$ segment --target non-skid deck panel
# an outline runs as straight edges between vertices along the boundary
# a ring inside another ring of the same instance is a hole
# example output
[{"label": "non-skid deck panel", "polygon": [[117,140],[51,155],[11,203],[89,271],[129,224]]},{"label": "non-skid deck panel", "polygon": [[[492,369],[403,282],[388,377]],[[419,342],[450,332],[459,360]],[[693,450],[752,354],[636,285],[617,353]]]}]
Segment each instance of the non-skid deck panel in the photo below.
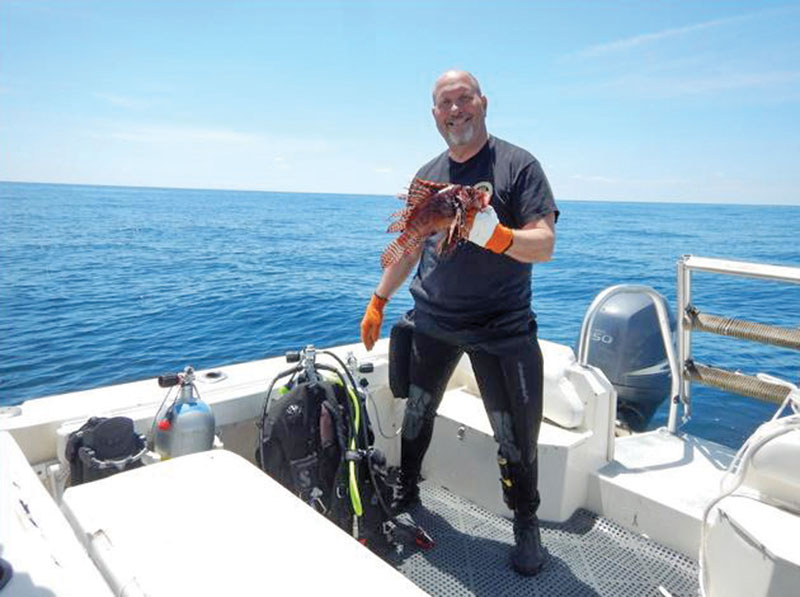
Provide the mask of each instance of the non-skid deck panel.
[{"label": "non-skid deck panel", "polygon": [[511,521],[488,512],[443,488],[422,483],[422,504],[410,513],[436,540],[436,546],[429,551],[407,550],[401,554],[391,554],[385,557],[411,580],[431,595],[534,596],[629,596],[633,597],[694,596],[698,594],[698,565],[683,555],[668,549],[585,510],[579,510],[565,524],[541,523],[542,543],[549,552],[549,561],[537,577],[523,578],[511,570],[508,561],[513,535]]}]

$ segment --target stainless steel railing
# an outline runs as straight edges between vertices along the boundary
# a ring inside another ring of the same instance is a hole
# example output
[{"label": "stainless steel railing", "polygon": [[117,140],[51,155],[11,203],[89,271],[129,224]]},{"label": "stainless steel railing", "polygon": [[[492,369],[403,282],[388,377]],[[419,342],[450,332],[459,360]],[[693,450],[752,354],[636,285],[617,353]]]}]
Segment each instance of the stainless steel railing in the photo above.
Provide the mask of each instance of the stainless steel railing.
[{"label": "stainless steel railing", "polygon": [[754,377],[696,363],[692,360],[691,337],[692,329],[786,347],[800,350],[800,329],[779,327],[701,313],[691,304],[692,273],[699,271],[789,283],[800,284],[800,268],[707,258],[685,255],[677,262],[677,287],[678,319],[677,356],[680,366],[680,379],[677,399],[671,401],[668,428],[673,434],[677,428],[677,411],[679,403],[684,405],[683,420],[687,419],[691,411],[691,382],[694,381],[744,395],[780,403],[784,400],[789,391],[786,387],[765,382]]}]

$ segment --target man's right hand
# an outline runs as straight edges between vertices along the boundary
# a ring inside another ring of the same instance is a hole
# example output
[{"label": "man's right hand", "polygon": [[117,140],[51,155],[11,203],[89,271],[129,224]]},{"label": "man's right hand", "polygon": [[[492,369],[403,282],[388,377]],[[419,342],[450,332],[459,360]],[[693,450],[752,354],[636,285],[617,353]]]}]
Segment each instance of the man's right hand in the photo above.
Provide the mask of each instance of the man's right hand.
[{"label": "man's right hand", "polygon": [[361,340],[369,352],[380,336],[380,332],[383,319],[383,311],[388,299],[381,297],[374,293],[367,307],[361,323]]}]

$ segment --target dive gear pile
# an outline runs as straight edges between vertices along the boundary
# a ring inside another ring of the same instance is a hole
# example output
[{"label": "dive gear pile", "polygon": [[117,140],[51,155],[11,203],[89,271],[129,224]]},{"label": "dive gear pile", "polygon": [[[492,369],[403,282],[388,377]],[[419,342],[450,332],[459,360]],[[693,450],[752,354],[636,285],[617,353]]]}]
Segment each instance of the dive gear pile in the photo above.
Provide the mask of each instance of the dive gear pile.
[{"label": "dive gear pile", "polygon": [[105,478],[124,470],[142,467],[142,458],[147,450],[146,438],[135,431],[132,419],[125,417],[92,417],[79,428],[69,435],[65,450],[65,457],[70,467],[70,484],[74,486],[87,482]]},{"label": "dive gear pile", "polygon": [[[277,375],[270,385],[259,422],[259,439],[255,458],[262,469],[305,502],[370,548],[392,547],[401,552],[404,544],[411,542],[424,549],[433,547],[433,541],[424,530],[410,522],[397,519],[390,510],[393,489],[388,479],[385,456],[373,444],[374,438],[368,418],[365,401],[366,378],[361,379],[361,387],[355,382],[354,375],[372,372],[371,362],[359,366],[351,353],[347,365],[331,351],[319,351],[308,345],[303,351],[286,354],[287,361],[296,365]],[[338,367],[316,362],[319,355],[331,357]],[[290,378],[279,388],[277,397],[272,397],[274,387],[284,378]]]}]

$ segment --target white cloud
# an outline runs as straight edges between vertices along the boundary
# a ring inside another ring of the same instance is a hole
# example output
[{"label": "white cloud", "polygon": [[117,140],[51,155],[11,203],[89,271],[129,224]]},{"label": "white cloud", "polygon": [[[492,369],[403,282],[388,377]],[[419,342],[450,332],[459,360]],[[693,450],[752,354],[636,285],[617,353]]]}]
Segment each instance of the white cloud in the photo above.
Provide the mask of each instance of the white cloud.
[{"label": "white cloud", "polygon": [[169,143],[190,143],[207,142],[237,144],[245,144],[257,142],[260,136],[224,128],[185,127],[162,125],[134,125],[113,130],[107,133],[102,133],[97,136],[135,142],[164,144]]},{"label": "white cloud", "polygon": [[642,34],[627,38],[593,46],[583,49],[573,55],[580,57],[594,57],[614,52],[626,50],[668,38],[683,35],[692,32],[713,27],[719,26],[723,20],[717,20],[678,28],[662,30],[661,32]]},{"label": "white cloud", "polygon": [[602,176],[586,175],[580,174],[576,174],[569,177],[575,180],[612,184],[620,183],[620,179],[616,178]]},{"label": "white cloud", "polygon": [[264,160],[275,160],[275,164],[279,166],[281,160],[289,160],[298,155],[320,154],[333,152],[335,148],[331,142],[323,138],[313,137],[278,135],[260,131],[252,132],[224,126],[210,126],[202,124],[186,125],[178,125],[163,123],[142,123],[119,121],[100,121],[95,123],[94,129],[84,132],[88,136],[95,139],[107,139],[138,144],[144,147],[149,146],[155,149],[175,148],[189,152],[204,150],[215,152],[222,150],[229,151],[238,150]]},{"label": "white cloud", "polygon": [[283,156],[274,156],[272,160],[274,167],[280,170],[287,170],[291,169],[291,166]]},{"label": "white cloud", "polygon": [[645,33],[606,43],[594,45],[580,50],[571,56],[589,58],[636,48],[666,39],[678,37],[697,32],[755,18],[764,14],[760,13],[753,13],[712,20],[676,28],[671,28],[652,33]]},{"label": "white cloud", "polygon": [[566,85],[561,91],[581,97],[619,97],[628,100],[714,97],[724,101],[745,101],[772,104],[796,101],[800,96],[800,70],[795,59],[797,43],[758,34],[779,22],[795,20],[800,13],[799,7],[768,7],[763,10],[639,34],[587,47],[564,57],[577,69],[571,80],[580,81],[580,85]]},{"label": "white cloud", "polygon": [[389,174],[393,173],[393,169],[390,167],[376,167],[375,169],[374,167],[374,172],[382,174]]},{"label": "white cloud", "polygon": [[92,94],[97,98],[117,107],[134,110],[145,108],[153,104],[151,101],[114,94],[98,92]]},{"label": "white cloud", "polygon": [[635,94],[642,97],[672,97],[709,94],[722,91],[753,89],[763,89],[789,85],[800,81],[800,71],[773,71],[771,72],[712,72],[704,74],[688,74],[672,75],[644,74],[620,77],[603,84],[601,88],[612,89],[631,95]]},{"label": "white cloud", "polygon": [[611,177],[595,175],[575,174],[569,177],[574,180],[603,184],[629,186],[642,186],[647,187],[655,185],[678,185],[685,184],[690,181],[685,179],[671,178],[653,178],[649,179],[643,178],[633,178]]}]

